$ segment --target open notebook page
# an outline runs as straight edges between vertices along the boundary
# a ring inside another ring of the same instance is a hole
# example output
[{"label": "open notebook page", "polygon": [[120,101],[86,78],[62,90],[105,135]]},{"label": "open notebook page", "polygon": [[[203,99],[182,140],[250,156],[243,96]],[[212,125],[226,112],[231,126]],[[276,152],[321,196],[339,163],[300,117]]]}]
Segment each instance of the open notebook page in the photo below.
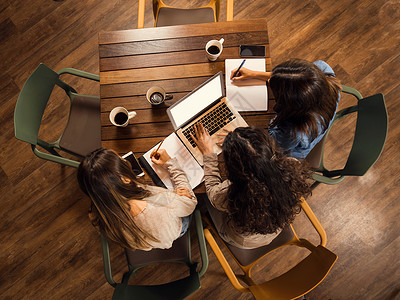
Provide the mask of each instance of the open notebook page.
[{"label": "open notebook page", "polygon": [[[179,139],[175,133],[172,133],[166,138],[161,146],[161,148],[167,151],[171,158],[176,157],[179,164],[182,169],[186,174],[189,181],[190,187],[194,188],[202,182],[204,178],[204,171],[201,166],[197,162]],[[158,147],[159,143],[151,149],[143,155],[143,156],[149,164],[157,174],[164,184],[168,189],[173,190],[173,185],[169,175],[168,171],[162,167],[157,165],[152,162],[150,156],[153,151]]]},{"label": "open notebook page", "polygon": [[[266,111],[268,108],[268,99],[266,83],[265,81],[254,79],[245,80],[234,84],[230,79],[231,71],[239,67],[243,60],[244,59],[225,59],[225,72],[226,92],[226,96],[238,111]],[[257,71],[265,71],[265,58],[260,59],[247,59],[243,66],[245,68]]]}]

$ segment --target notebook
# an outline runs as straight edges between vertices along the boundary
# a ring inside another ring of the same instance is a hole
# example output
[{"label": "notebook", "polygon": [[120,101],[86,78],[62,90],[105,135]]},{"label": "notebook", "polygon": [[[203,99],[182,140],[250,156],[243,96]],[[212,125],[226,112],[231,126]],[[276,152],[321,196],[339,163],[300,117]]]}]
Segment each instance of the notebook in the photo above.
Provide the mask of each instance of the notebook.
[{"label": "notebook", "polygon": [[[166,137],[161,147],[166,150],[171,157],[176,157],[181,167],[186,174],[190,185],[193,189],[201,183],[204,179],[204,170],[194,158],[183,144],[175,133],[173,133]],[[149,175],[157,186],[165,187],[173,191],[173,184],[167,170],[161,166],[155,164],[151,161],[150,154],[158,147],[159,143],[158,143],[138,159],[142,167]]]},{"label": "notebook", "polygon": [[[237,110],[241,112],[256,111],[267,111],[268,107],[268,98],[266,82],[258,79],[251,79],[235,83],[230,80],[231,71],[239,67],[243,60],[244,59],[226,59],[225,64],[226,96]],[[247,59],[243,66],[245,68],[257,71],[266,71],[265,58],[260,59]]]},{"label": "notebook", "polygon": [[203,159],[202,154],[190,136],[190,132],[194,133],[195,124],[201,122],[211,135],[215,153],[219,154],[223,150],[216,144],[220,138],[216,135],[225,129],[231,131],[238,127],[247,127],[248,125],[228,99],[225,96],[225,92],[224,81],[222,72],[219,72],[167,109],[168,116],[178,137],[199,164],[203,166]]}]

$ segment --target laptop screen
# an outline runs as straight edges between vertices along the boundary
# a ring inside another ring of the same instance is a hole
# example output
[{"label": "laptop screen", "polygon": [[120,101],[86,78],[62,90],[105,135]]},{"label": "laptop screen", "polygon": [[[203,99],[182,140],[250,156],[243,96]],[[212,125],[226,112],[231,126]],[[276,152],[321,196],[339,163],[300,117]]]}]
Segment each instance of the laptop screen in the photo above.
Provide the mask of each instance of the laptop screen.
[{"label": "laptop screen", "polygon": [[224,96],[222,73],[223,72],[219,72],[194,91],[186,96],[178,102],[169,108],[169,115],[172,122],[175,126],[175,129],[178,128],[195,116],[210,105],[215,101]]}]

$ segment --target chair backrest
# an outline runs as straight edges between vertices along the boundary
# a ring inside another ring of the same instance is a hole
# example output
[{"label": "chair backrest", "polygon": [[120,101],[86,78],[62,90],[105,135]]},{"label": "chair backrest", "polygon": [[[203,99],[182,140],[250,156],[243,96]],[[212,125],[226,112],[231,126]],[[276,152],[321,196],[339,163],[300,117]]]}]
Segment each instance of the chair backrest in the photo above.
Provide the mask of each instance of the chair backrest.
[{"label": "chair backrest", "polygon": [[[129,270],[124,275],[121,283],[116,283],[112,276],[108,242],[104,236],[101,236],[102,242],[102,248],[105,276],[109,284],[115,288],[113,299],[132,299],[133,294],[138,299],[183,299],[200,288],[200,277],[204,274],[208,267],[208,259],[200,213],[197,209],[193,212],[197,234],[199,241],[199,246],[202,264],[200,270],[197,270],[197,263],[192,263],[191,258],[191,253],[190,232],[189,230],[180,238],[174,241],[171,249],[154,249],[147,251],[136,250],[134,251],[125,249]],[[190,272],[189,276],[175,281],[159,285],[129,285],[128,282],[130,277],[139,269],[148,265],[157,263],[159,262],[178,262],[186,264],[189,268]]]},{"label": "chair backrest", "polygon": [[[354,95],[357,99],[357,105],[345,108],[337,113],[333,122],[324,137],[313,149],[305,159],[315,171],[313,177],[317,182],[321,182],[329,184],[335,184],[340,182],[347,176],[363,176],[373,165],[381,155],[386,139],[388,127],[388,117],[383,94],[377,94],[369,97],[363,98],[359,92],[349,87],[344,86],[343,92]],[[357,113],[357,118],[353,144],[344,168],[335,170],[327,170],[324,165],[324,146],[330,131],[334,124],[351,113]]]},{"label": "chair backrest", "polygon": [[[254,249],[240,249],[230,245],[225,242],[219,237],[215,228],[208,222],[209,226],[204,230],[206,238],[229,279],[235,288],[242,292],[251,292],[256,299],[295,299],[307,293],[319,284],[326,276],[337,259],[337,255],[325,248],[327,240],[325,231],[320,223],[305,200],[302,199],[301,205],[304,212],[320,236],[320,245],[316,246],[304,239],[299,239],[294,231],[292,226],[285,228],[270,244]],[[277,277],[265,282],[258,284],[253,281],[251,277],[251,268],[270,252],[286,245],[295,245],[301,247],[305,247],[312,253],[287,272]],[[219,241],[227,248],[245,275],[236,276],[215,240],[211,232],[218,237]],[[248,286],[247,288],[239,282],[239,278],[243,280]]]},{"label": "chair backrest", "polygon": [[29,77],[24,84],[18,97],[14,113],[14,129],[16,138],[34,145],[38,144],[38,135],[43,115],[49,99],[56,84],[66,90],[73,90],[70,86],[61,81],[58,74],[44,64],[42,62]]},{"label": "chair backrest", "polygon": [[[215,22],[219,21],[220,7],[220,0],[211,0],[207,5],[200,7],[187,9],[185,8],[178,8],[167,5],[161,0],[153,0],[153,13],[155,22],[154,27],[178,25],[204,23]],[[138,13],[138,28],[143,28],[144,26],[145,0],[139,0]],[[227,21],[233,20],[233,0],[227,0]]]},{"label": "chair backrest", "polygon": [[[77,168],[81,162],[61,156],[56,149],[72,154],[78,157],[82,157],[101,146],[100,104],[100,100],[98,96],[82,95],[78,94],[72,87],[60,79],[61,74],[67,74],[96,81],[100,81],[98,75],[71,68],[65,68],[56,73],[42,62],[28,78],[24,84],[18,97],[14,112],[14,123],[15,137],[20,140],[30,143],[34,154],[40,158],[65,165]],[[64,90],[70,101],[69,117],[66,126],[56,141],[48,142],[43,140],[38,137],[43,116],[50,97],[56,85]],[[40,151],[39,147],[44,148],[47,152]]]},{"label": "chair backrest", "polygon": [[[377,94],[358,101],[357,110],[357,119],[353,145],[346,164],[343,169],[337,173],[344,176],[363,176],[373,165],[381,155],[386,140],[388,127],[388,116],[383,94]],[[329,172],[335,176],[334,171]]]}]

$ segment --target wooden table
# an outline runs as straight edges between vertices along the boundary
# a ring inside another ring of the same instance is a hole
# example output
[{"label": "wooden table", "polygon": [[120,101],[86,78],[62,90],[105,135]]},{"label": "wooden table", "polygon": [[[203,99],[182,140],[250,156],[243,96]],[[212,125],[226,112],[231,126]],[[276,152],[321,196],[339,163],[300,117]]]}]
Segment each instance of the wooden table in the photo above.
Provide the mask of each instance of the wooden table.
[{"label": "wooden table", "polygon": [[[266,19],[254,19],[212,23],[103,32],[99,33],[100,79],[102,147],[116,150],[120,154],[133,151],[138,158],[162,139],[174,131],[166,113],[166,108],[178,100],[213,75],[220,71],[224,71],[224,60],[230,58],[239,58],[239,44],[266,45],[266,70],[271,72],[271,63],[267,24]],[[129,110],[137,111],[137,116],[130,120],[130,124],[124,128],[118,128],[112,125],[109,120],[109,113],[115,106],[122,106]],[[146,99],[145,95],[147,90],[153,85],[161,86],[169,93],[174,95],[174,99],[158,107],[152,107]],[[269,112],[257,113],[242,113],[249,125],[266,128],[272,116],[273,99],[269,99]],[[219,58],[213,63],[207,60],[204,48],[207,42],[212,39],[224,38],[223,51]]]}]

